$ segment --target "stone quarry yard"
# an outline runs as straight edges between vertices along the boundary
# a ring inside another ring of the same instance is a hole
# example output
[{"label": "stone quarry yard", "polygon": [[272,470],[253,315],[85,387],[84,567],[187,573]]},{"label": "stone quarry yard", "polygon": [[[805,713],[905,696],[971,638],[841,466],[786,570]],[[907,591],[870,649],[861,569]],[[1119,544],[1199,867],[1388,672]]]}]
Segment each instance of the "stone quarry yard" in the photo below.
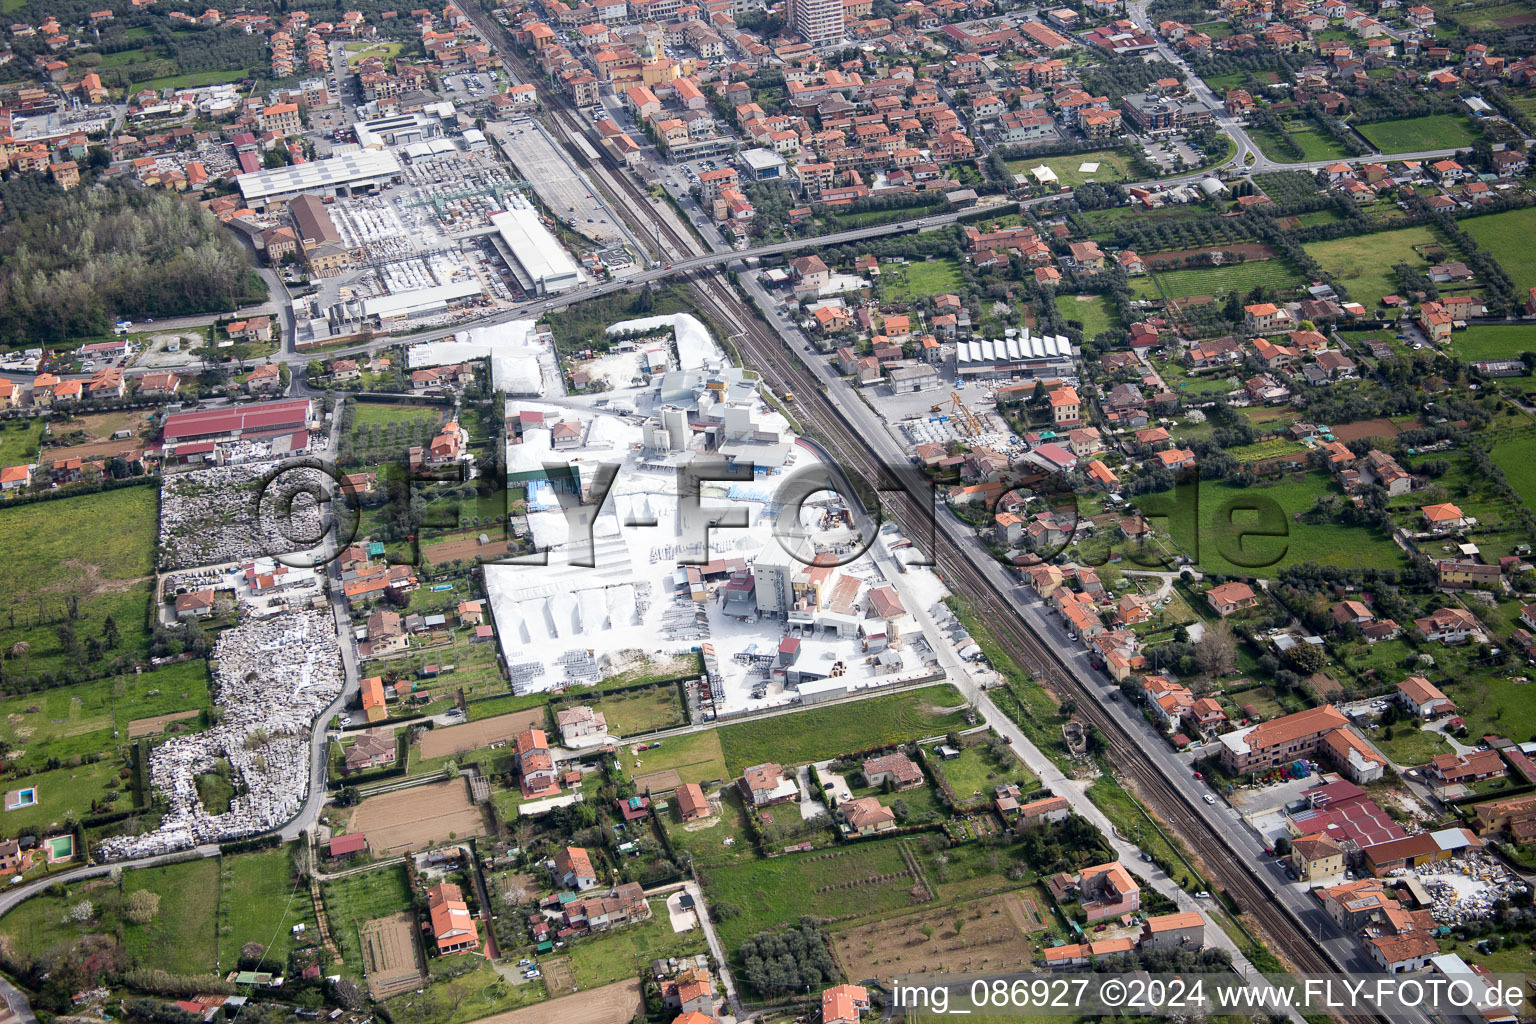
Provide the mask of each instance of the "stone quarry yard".
[{"label": "stone quarry yard", "polygon": [[348,832],[365,832],[371,849],[380,854],[391,854],[424,847],[456,837],[464,838],[484,832],[484,819],[480,810],[470,801],[466,784],[461,778],[406,789],[365,799],[354,810],[348,824]]}]

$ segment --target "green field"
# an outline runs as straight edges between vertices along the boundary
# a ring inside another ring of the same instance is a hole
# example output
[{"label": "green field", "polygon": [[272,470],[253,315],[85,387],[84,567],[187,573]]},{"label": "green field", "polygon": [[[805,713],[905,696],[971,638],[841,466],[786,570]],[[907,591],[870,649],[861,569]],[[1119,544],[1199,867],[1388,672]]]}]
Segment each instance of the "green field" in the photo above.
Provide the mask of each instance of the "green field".
[{"label": "green field", "polygon": [[[109,750],[116,744],[127,745],[132,721],[180,711],[206,709],[209,705],[207,662],[197,658],[143,674],[119,676],[0,699],[0,737],[29,764]],[[201,728],[200,720],[193,718],[181,723],[181,728]]]},{"label": "green field", "polygon": [[160,53],[155,48],[138,48],[102,54],[99,68],[116,68],[163,59]]},{"label": "green field", "polygon": [[1495,258],[1514,282],[1518,297],[1523,297],[1531,287],[1536,287],[1536,261],[1530,258],[1531,239],[1536,236],[1536,208],[1527,207],[1486,216],[1469,218],[1459,221],[1459,225],[1478,242],[1479,246]]},{"label": "green field", "polygon": [[1015,756],[1009,755],[1007,764],[999,764],[984,742],[966,746],[958,757],[947,760],[934,759],[933,766],[947,781],[960,805],[969,806],[979,803],[990,803],[997,786],[1016,782],[1026,794],[1038,784],[1038,780]]},{"label": "green field", "polygon": [[1400,120],[1378,122],[1354,126],[1368,141],[1384,154],[1404,153],[1457,148],[1470,145],[1477,136],[1471,124],[1464,115],[1447,113]]},{"label": "green field", "polygon": [[721,730],[714,729],[665,739],[660,746],[637,754],[631,744],[620,748],[619,759],[622,767],[634,775],[642,775],[676,768],[682,782],[702,782],[727,779],[726,765],[722,750]]},{"label": "green field", "polygon": [[90,814],[94,801],[100,810],[121,810],[132,806],[131,783],[122,775],[128,761],[107,750],[99,761],[37,772],[21,778],[11,778],[2,783],[5,791],[31,787],[37,789],[36,805],[0,813],[0,826],[7,834],[16,835],[30,829],[43,829],[53,826],[65,827],[70,811],[80,818]]},{"label": "green field", "polygon": [[1392,729],[1392,737],[1388,740],[1385,728],[1372,732],[1369,739],[1395,764],[1404,767],[1413,767],[1426,764],[1436,756],[1451,751],[1450,744],[1437,732],[1417,729],[1400,724]]},{"label": "green field", "polygon": [[1220,297],[1232,292],[1245,294],[1260,285],[1279,291],[1294,289],[1302,283],[1300,277],[1285,259],[1279,258],[1267,260],[1252,260],[1215,267],[1201,267],[1155,272],[1147,276],[1132,279],[1132,293],[1141,298],[1185,298],[1193,296]]},{"label": "green field", "polygon": [[134,84],[134,90],[189,89],[239,81],[250,76],[249,69],[203,71],[159,78]]},{"label": "green field", "polygon": [[1536,352],[1536,324],[1516,324],[1512,325],[1474,325],[1453,334],[1448,350],[1461,360],[1470,362],[1495,359],[1519,358],[1522,353],[1529,351]]},{"label": "green field", "polygon": [[[722,810],[706,828],[702,822],[682,823],[677,813],[675,801],[671,801],[668,793],[669,810],[663,817],[669,841],[676,848],[690,851],[695,863],[700,866],[753,859],[756,855],[746,823],[744,809],[739,791],[735,786],[727,784],[719,793]],[[731,845],[724,844],[726,839],[732,839]]]},{"label": "green field", "polygon": [[568,964],[574,975],[575,986],[579,989],[590,989],[615,982],[633,979],[647,969],[652,960],[707,952],[707,943],[698,928],[675,934],[670,925],[664,899],[650,900],[652,917],[643,923],[614,929],[606,933],[574,941],[568,946]]},{"label": "green field", "polygon": [[395,865],[332,880],[322,884],[322,895],[332,936],[341,950],[344,967],[354,977],[362,977],[362,965],[359,929],[366,921],[411,909],[411,893],[403,865]]},{"label": "green field", "polygon": [[[41,952],[93,933],[113,934],[120,927],[123,944],[133,965],[161,969],[173,974],[205,974],[214,970],[218,940],[212,911],[218,900],[219,874],[218,859],[200,859],[164,866],[124,870],[120,885],[100,885],[88,890],[78,885],[69,887],[62,898],[43,893],[24,902],[0,920],[0,932],[18,941],[22,949]],[[126,896],[143,888],[160,895],[159,914],[147,924],[139,925],[124,920],[119,912]],[[83,900],[89,900],[93,915],[84,925],[77,925],[68,918],[68,910]]]},{"label": "green field", "polygon": [[[1289,477],[1271,485],[1244,488],[1222,481],[1200,481],[1198,511],[1188,508],[1190,496],[1184,496],[1185,507],[1176,507],[1172,491],[1143,498],[1144,514],[1154,508],[1171,512],[1171,517],[1163,520],[1178,546],[1195,558],[1203,571],[1238,576],[1271,576],[1281,568],[1308,562],[1345,568],[1401,568],[1407,564],[1402,551],[1383,533],[1371,527],[1347,526],[1337,522],[1305,522],[1293,520],[1294,515],[1311,510],[1320,495],[1340,493],[1331,480],[1319,473],[1308,473],[1298,480]],[[1240,536],[1247,530],[1288,530],[1285,536]],[[1249,501],[1263,504],[1270,512],[1245,511],[1240,506]],[[1251,565],[1234,565],[1233,556]]]},{"label": "green field", "polygon": [[0,421],[0,466],[6,467],[37,462],[45,420],[38,418]]},{"label": "green field", "polygon": [[1102,332],[1119,329],[1123,326],[1117,313],[1111,305],[1107,297],[1094,295],[1076,296],[1063,295],[1057,297],[1057,307],[1062,316],[1069,321],[1076,320],[1082,323],[1082,332],[1084,340],[1091,340]]},{"label": "green field", "polygon": [[[1103,183],[1131,181],[1134,177],[1125,154],[1118,150],[1103,150],[1062,156],[1029,158],[1007,162],[1007,168],[1011,174],[1026,174],[1043,164],[1051,169],[1058,177],[1057,187],[1074,187],[1091,181]],[[1083,165],[1097,162],[1100,166],[1096,172],[1086,173],[1079,170]],[[1027,179],[1034,184],[1033,175]]]},{"label": "green field", "polygon": [[589,698],[579,693],[558,705],[557,709],[579,704],[588,706],[604,714],[610,735],[617,737],[629,737],[686,724],[686,714],[677,685],[661,685],[642,690],[622,691]]},{"label": "green field", "polygon": [[1350,155],[1339,143],[1316,127],[1298,127],[1287,129],[1286,136],[1300,147],[1302,154],[1299,159],[1282,149],[1278,138],[1272,131],[1256,130],[1249,132],[1267,158],[1281,163],[1304,162],[1335,159]]},{"label": "green field", "polygon": [[[699,870],[712,909],[717,915],[720,938],[727,950],[733,954],[743,940],[761,931],[797,921],[802,916],[832,917],[861,916],[902,908],[910,904],[909,886],[900,882],[864,883],[870,876],[902,873],[907,869],[897,846],[904,840],[876,840],[838,847],[825,853],[800,854],[733,865],[719,865]],[[845,887],[844,882],[862,883]]]},{"label": "green field", "polygon": [[262,969],[280,972],[286,968],[288,951],[296,944],[291,928],[302,923],[307,931],[300,941],[318,942],[316,919],[307,884],[293,875],[291,847],[222,858],[219,916],[220,926],[220,970],[232,969],[244,944],[255,942],[267,947]]},{"label": "green field", "polygon": [[364,59],[375,56],[383,59],[387,66],[401,51],[404,45],[399,42],[363,42],[348,42],[344,48],[346,52],[348,67],[354,67]]},{"label": "green field", "polygon": [[[105,655],[143,658],[148,652],[148,619],[152,585],[153,553],[157,540],[158,491],[147,485],[0,509],[0,637],[0,651],[7,652],[6,674],[30,675],[72,667],[78,669],[85,660],[81,651],[67,651],[57,632],[68,618],[71,600],[78,600],[78,613],[70,624],[82,649],[89,637],[101,637],[106,616],[113,617],[120,638],[118,647]],[[31,646],[25,654],[10,655],[13,645],[23,642]]]},{"label": "green field", "polygon": [[914,261],[907,265],[891,262],[880,264],[879,288],[883,297],[891,301],[903,301],[958,292],[964,284],[958,262],[950,258],[937,258],[924,261]]},{"label": "green field", "polygon": [[1431,263],[1420,255],[1420,249],[1444,248],[1447,259],[1458,259],[1459,255],[1432,226],[1417,226],[1304,244],[1303,249],[1346,288],[1354,300],[1369,306],[1377,304],[1383,296],[1395,294],[1400,288],[1393,264],[1404,263],[1423,272]]},{"label": "green field", "polygon": [[366,426],[386,426],[396,423],[411,424],[420,421],[440,422],[448,407],[412,404],[357,401],[353,403],[352,416],[353,429]]},{"label": "green field", "polygon": [[964,724],[965,700],[953,685],[945,684],[912,691],[869,698],[850,705],[812,709],[724,727],[718,730],[728,772],[733,776],[752,765],[772,761],[788,765],[800,765],[858,751],[864,751],[943,733]]},{"label": "green field", "polygon": [[1507,434],[1492,447],[1490,454],[1493,461],[1502,471],[1510,486],[1527,507],[1536,507],[1536,432],[1527,431],[1519,434]]}]

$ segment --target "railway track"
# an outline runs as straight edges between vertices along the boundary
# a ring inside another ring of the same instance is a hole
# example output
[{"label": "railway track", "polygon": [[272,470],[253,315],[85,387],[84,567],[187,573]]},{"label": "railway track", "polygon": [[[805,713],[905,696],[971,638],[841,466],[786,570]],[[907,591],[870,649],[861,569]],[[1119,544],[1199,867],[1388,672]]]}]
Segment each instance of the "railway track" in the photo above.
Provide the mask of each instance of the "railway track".
[{"label": "railway track", "polygon": [[[1007,655],[1058,695],[1075,697],[1080,718],[1105,736],[1114,766],[1135,784],[1156,812],[1190,844],[1213,880],[1253,919],[1272,946],[1294,970],[1319,973],[1348,972],[1289,908],[1273,900],[1266,884],[1225,836],[1193,807],[1190,797],[1140,755],[1140,741],[1100,704],[1100,697],[1081,681],[1072,667],[1017,616],[1011,597],[975,565],[955,541],[940,528],[932,555],[949,586],[973,600]],[[872,480],[880,479],[878,455],[783,339],[743,301],[719,271],[693,271],[686,276],[701,306],[737,333],[745,361],[778,395],[793,393],[821,434],[817,439],[844,465]],[[621,169],[577,155],[611,188],[631,200],[623,209],[639,236],[657,239],[659,258],[664,260],[699,254],[699,245],[648,208],[652,201]],[[926,495],[901,490],[884,492],[886,505],[907,536],[920,537],[927,522]],[[547,109],[565,132],[585,133],[585,127],[564,98],[540,87]],[[649,212],[647,219],[634,217],[641,209]]]},{"label": "railway track", "polygon": [[[1225,889],[1258,923],[1267,937],[1298,970],[1328,972],[1341,970],[1302,923],[1271,899],[1263,882],[1190,804],[1187,796],[1140,756],[1139,743],[1100,704],[1101,697],[1082,684],[1061,657],[1017,617],[1011,600],[941,529],[937,535],[937,549],[932,554],[947,585],[974,601],[988,627],[1018,664],[1058,694],[1076,697],[1081,719],[1099,729],[1109,744],[1113,762],[1150,800],[1155,810],[1191,844],[1217,885]],[[705,288],[705,306],[745,329],[742,341],[752,364],[774,388],[795,393],[800,404],[815,411],[811,418],[824,433],[820,439],[837,458],[869,480],[878,479],[877,458],[812,375],[803,369],[778,336],[754,317],[734,316]],[[926,511],[910,491],[883,492],[893,517],[910,537],[922,537]]]}]

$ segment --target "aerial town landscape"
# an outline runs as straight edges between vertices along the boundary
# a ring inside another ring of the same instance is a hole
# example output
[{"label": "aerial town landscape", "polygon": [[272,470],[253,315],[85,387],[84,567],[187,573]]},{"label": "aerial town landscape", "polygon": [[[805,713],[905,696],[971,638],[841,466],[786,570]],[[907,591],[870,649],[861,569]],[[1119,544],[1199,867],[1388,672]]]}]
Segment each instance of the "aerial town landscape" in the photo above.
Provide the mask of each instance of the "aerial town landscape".
[{"label": "aerial town landscape", "polygon": [[[1039,7],[996,0],[460,0],[435,8],[258,0],[2,0],[0,91],[0,1021],[402,1024],[854,1024],[943,1017],[937,995],[1022,978],[1224,978],[1272,994],[1292,975],[1458,981],[1483,995],[1467,1008],[1282,1005],[1225,1019],[1505,1024],[1536,1013],[1536,477],[1536,0],[1077,0]],[[1017,1002],[960,1009],[974,1020],[1205,1017],[1160,1006],[1045,1011]]]}]

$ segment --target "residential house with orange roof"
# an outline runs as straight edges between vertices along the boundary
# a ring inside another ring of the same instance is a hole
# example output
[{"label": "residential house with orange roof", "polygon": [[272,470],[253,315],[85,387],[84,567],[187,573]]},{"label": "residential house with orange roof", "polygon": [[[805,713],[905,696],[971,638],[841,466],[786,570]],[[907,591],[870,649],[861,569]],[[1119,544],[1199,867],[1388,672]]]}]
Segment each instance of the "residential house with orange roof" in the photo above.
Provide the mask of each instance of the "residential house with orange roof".
[{"label": "residential house with orange roof", "polygon": [[870,1001],[867,989],[858,985],[844,984],[824,990],[821,1000],[821,1014],[822,1024],[858,1024],[860,1014],[870,1009]]},{"label": "residential house with orange roof", "polygon": [[374,723],[387,719],[387,712],[382,677],[374,676],[361,679],[361,705],[367,721]]},{"label": "residential house with orange roof", "polygon": [[449,955],[468,952],[478,948],[480,943],[478,929],[463,897],[461,889],[455,883],[441,882],[427,891],[427,898],[430,923],[435,945],[440,955]]},{"label": "residential house with orange roof", "polygon": [[1076,882],[1079,894],[1079,903],[1089,923],[1136,912],[1140,907],[1140,887],[1119,860],[1083,869],[1077,877]]},{"label": "residential house with orange roof", "polygon": [[545,733],[541,729],[530,728],[517,735],[514,741],[514,754],[521,780],[521,790],[524,797],[529,799],[552,796],[560,792],[556,764],[548,745]]},{"label": "residential house with orange roof", "polygon": [[582,891],[596,887],[598,880],[587,849],[579,847],[566,847],[558,851],[552,862],[552,873],[555,883],[561,887]]}]

